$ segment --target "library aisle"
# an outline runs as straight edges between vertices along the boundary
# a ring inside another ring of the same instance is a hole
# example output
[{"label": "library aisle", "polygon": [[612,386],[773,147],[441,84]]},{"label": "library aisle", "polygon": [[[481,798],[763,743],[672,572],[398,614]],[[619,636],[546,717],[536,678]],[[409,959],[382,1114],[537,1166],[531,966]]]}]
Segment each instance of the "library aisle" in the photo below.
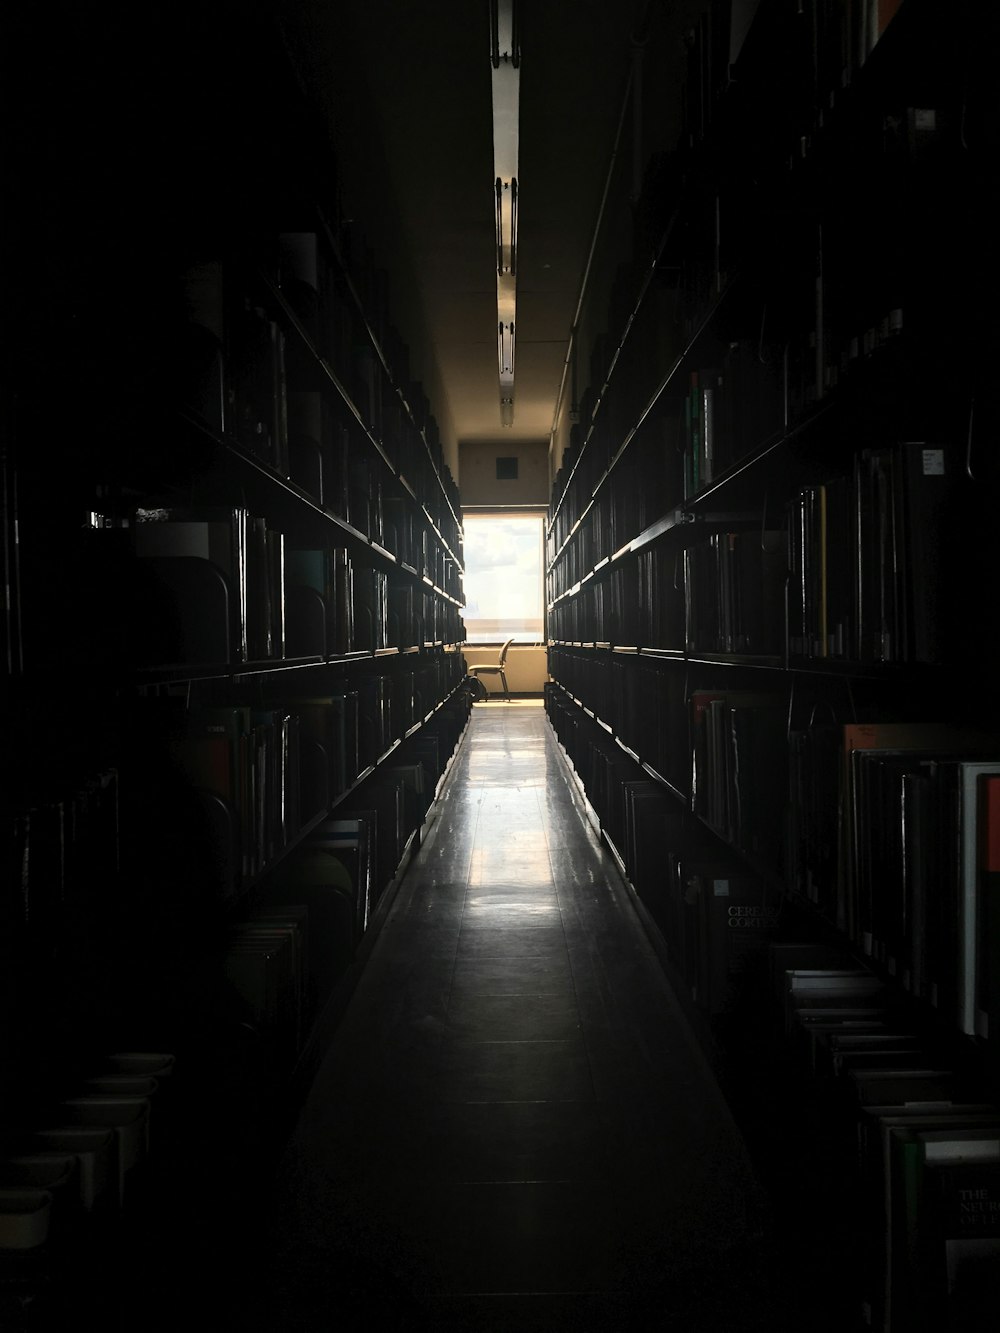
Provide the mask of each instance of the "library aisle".
[{"label": "library aisle", "polygon": [[438,814],[397,896],[304,1106],[280,1169],[271,1254],[269,1327],[287,1329],[375,1328],[761,1330],[781,1327],[768,1258],[766,1212],[744,1145],[660,969],[659,963],[582,809],[540,705],[478,704],[439,803]]}]

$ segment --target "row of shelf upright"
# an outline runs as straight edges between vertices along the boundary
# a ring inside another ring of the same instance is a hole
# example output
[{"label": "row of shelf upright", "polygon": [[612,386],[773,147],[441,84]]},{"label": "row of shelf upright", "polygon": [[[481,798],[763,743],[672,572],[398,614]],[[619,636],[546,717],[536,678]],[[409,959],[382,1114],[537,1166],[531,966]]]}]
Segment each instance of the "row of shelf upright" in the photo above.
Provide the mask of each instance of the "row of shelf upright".
[{"label": "row of shelf upright", "polygon": [[[782,949],[823,947],[840,961],[840,991],[827,964],[816,964],[815,988],[828,987],[829,1022],[920,1034],[895,1069],[947,1069],[966,1100],[996,1106],[1000,1088],[995,882],[1000,734],[991,677],[999,644],[977,589],[996,572],[991,531],[999,481],[980,432],[996,411],[987,296],[971,237],[989,216],[987,181],[995,178],[996,125],[983,58],[992,21],[979,11],[908,0],[897,6],[762,3],[744,30],[739,5],[709,4],[692,32],[682,139],[652,162],[637,213],[636,246],[624,263],[553,492],[547,533],[548,713],[617,859],[723,1069],[760,1082],[763,1068],[787,1075],[789,1052],[808,1050],[812,1019],[778,958]],[[845,1297],[880,1331],[940,1327],[960,1301],[887,1249],[880,1216],[847,1184],[838,1202],[854,1233],[866,1236],[877,1259]],[[844,1181],[856,1182],[872,1163],[852,1159],[854,1074],[812,1086],[805,1068],[796,1095],[822,1118],[822,1134],[843,1147]],[[729,1092],[757,1117],[764,1157],[773,1161],[782,1136],[735,1075]],[[925,1292],[927,1317],[902,1293],[905,1280]],[[916,1322],[894,1322],[889,1296]],[[929,1206],[919,1225],[945,1225]],[[942,1259],[928,1240],[928,1274]]]}]

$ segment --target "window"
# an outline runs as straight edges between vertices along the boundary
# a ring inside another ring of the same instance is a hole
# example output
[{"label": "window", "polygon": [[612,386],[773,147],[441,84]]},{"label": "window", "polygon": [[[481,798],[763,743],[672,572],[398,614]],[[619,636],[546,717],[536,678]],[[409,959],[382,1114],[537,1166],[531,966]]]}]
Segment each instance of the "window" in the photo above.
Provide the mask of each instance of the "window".
[{"label": "window", "polygon": [[466,606],[463,613],[469,643],[503,642],[512,636],[516,642],[537,642],[544,638],[543,585],[544,513],[516,514],[508,513],[489,513],[463,514]]}]

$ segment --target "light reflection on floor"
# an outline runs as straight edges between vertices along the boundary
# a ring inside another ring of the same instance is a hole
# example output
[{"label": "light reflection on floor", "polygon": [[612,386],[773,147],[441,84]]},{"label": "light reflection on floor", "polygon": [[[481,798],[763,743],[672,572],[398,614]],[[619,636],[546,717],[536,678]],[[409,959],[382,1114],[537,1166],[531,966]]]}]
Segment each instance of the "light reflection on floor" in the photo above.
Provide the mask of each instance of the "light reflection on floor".
[{"label": "light reflection on floor", "polygon": [[775,1333],[778,1327],[761,1296],[758,1199],[741,1140],[695,1046],[653,952],[590,825],[582,820],[539,703],[477,705],[427,838],[398,895],[304,1110],[284,1163],[271,1286],[277,1327],[320,1333],[341,1326],[452,1329],[457,1331],[641,1329]]}]

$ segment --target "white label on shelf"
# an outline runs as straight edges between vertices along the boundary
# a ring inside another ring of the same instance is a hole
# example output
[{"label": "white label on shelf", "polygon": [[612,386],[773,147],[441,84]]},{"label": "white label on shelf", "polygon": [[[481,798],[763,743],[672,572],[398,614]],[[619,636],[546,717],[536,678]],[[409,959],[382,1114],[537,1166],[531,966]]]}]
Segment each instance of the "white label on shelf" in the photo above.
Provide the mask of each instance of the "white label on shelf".
[{"label": "white label on shelf", "polygon": [[922,450],[922,470],[924,475],[932,475],[943,476],[945,472],[944,459],[944,451],[940,448],[931,448]]}]

